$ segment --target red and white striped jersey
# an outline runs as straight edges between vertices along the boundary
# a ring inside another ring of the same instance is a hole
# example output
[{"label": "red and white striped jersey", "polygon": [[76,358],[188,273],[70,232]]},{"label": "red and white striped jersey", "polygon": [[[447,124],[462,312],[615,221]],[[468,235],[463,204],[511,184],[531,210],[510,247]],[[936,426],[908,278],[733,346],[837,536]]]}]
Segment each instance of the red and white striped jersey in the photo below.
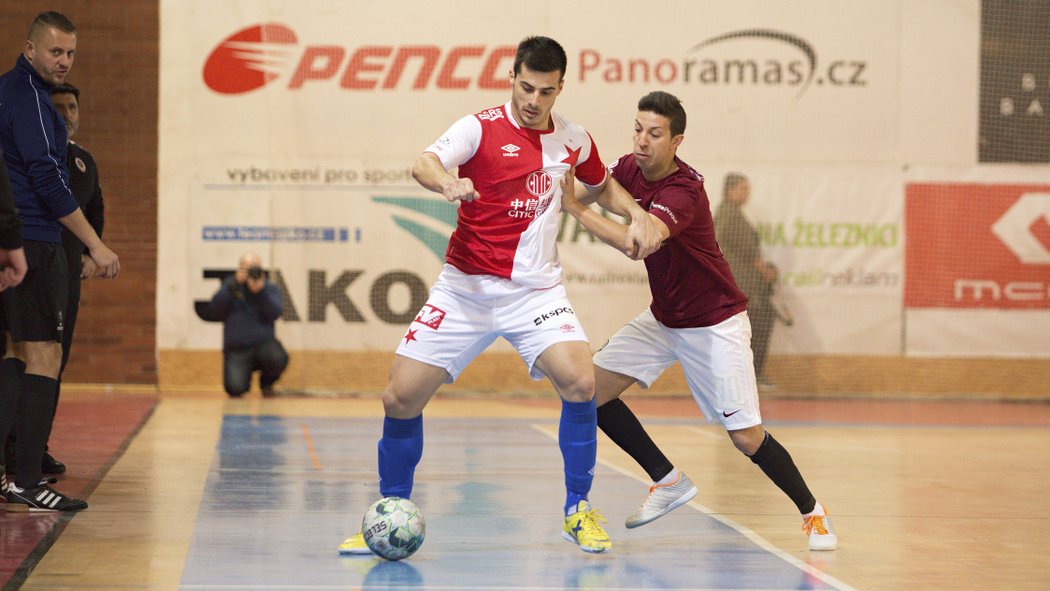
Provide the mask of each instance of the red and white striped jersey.
[{"label": "red and white striped jersey", "polygon": [[512,117],[510,102],[502,106],[488,109],[459,120],[426,151],[434,153],[448,171],[458,166],[459,178],[470,178],[481,198],[459,204],[457,226],[446,249],[446,262],[467,274],[497,276],[534,288],[546,288],[560,283],[562,273],[555,242],[561,213],[561,179],[571,166],[575,166],[577,179],[593,188],[605,182],[607,172],[590,135],[580,126],[555,113],[551,114],[553,129],[541,131],[521,127]]}]

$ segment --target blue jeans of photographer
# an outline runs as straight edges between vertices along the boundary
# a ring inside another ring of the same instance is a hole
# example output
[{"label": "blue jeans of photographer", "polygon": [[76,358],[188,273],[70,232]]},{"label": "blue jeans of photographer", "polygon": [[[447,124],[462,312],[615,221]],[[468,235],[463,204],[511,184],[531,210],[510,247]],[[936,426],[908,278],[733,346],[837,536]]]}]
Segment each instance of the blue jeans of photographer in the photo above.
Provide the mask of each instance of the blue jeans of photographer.
[{"label": "blue jeans of photographer", "polygon": [[264,395],[273,394],[273,385],[281,376],[289,363],[289,356],[280,342],[276,338],[266,340],[253,347],[224,350],[224,390],[232,397],[239,397],[249,390],[252,372],[260,371],[260,385]]}]

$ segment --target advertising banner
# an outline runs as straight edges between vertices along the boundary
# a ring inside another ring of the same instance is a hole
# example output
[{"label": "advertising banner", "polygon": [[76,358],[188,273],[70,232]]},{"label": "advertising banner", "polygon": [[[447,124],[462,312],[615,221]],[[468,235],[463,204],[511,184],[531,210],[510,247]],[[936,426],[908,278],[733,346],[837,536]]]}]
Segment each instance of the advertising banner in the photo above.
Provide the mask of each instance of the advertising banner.
[{"label": "advertising banner", "polygon": [[[455,207],[412,181],[410,166],[459,117],[507,102],[514,47],[527,34],[545,34],[561,41],[568,53],[568,72],[555,109],[588,129],[607,163],[630,150],[636,101],[651,90],[671,91],[682,99],[690,117],[680,156],[706,175],[712,205],[718,205],[724,173],[737,169],[750,176],[756,192],[748,213],[762,231],[768,257],[781,268],[780,295],[796,311],[796,326],[775,333],[773,352],[897,354],[901,339],[902,198],[900,105],[892,100],[920,76],[899,70],[955,56],[972,31],[960,25],[938,51],[901,62],[896,41],[908,35],[901,16],[936,23],[936,11],[914,10],[899,2],[664,2],[660,34],[638,34],[638,23],[620,16],[638,8],[627,2],[534,3],[524,14],[509,4],[477,1],[447,6],[399,0],[378,4],[320,2],[165,0],[161,3],[161,56],[158,347],[163,349],[217,349],[222,327],[202,321],[196,313],[245,251],[259,253],[288,298],[280,333],[290,349],[365,351],[393,349],[442,266],[445,243],[455,224]],[[569,293],[592,341],[599,343],[649,303],[644,266],[628,260],[566,219],[558,243]],[[909,118],[949,112],[916,96],[906,100]],[[951,126],[935,141],[957,146],[974,137]],[[951,109],[974,113],[977,98],[960,92]],[[924,137],[915,152],[928,152],[933,139]]]},{"label": "advertising banner", "polygon": [[915,353],[951,353],[963,355],[1050,355],[1046,337],[1050,321],[1050,185],[958,184],[909,184],[906,193],[906,271],[905,304],[908,310],[909,351]]},{"label": "advertising banner", "polygon": [[[899,354],[900,342],[903,244],[900,177],[876,168],[795,166],[791,167],[763,167],[748,175],[752,193],[745,211],[762,236],[763,257],[778,267],[777,298],[793,315],[792,326],[779,326],[773,333],[773,350],[785,354],[815,354],[824,353],[886,355]],[[716,207],[721,198],[719,176],[708,188]]]}]

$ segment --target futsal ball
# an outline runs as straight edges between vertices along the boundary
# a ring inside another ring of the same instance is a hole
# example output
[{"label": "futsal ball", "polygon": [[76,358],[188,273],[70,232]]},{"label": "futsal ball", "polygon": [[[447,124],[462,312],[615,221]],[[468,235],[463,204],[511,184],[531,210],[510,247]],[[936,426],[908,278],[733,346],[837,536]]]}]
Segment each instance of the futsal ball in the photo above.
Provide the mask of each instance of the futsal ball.
[{"label": "futsal ball", "polygon": [[411,500],[399,497],[387,497],[378,501],[369,508],[363,518],[361,529],[366,545],[377,555],[391,561],[401,560],[415,553],[423,543],[425,535],[425,524],[421,511]]}]

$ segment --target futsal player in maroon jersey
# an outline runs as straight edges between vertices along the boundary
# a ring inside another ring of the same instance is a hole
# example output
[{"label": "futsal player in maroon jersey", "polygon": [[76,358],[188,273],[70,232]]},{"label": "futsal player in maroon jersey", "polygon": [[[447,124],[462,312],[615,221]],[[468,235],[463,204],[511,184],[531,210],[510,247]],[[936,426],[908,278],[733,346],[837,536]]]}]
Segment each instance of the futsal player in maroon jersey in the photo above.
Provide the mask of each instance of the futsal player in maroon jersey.
[{"label": "futsal player in maroon jersey", "polygon": [[[826,508],[815,499],[787,450],[762,426],[746,296],[740,291],[716,241],[714,225],[702,175],[678,158],[676,152],[684,137],[687,116],[678,98],[659,90],[641,98],[634,126],[633,151],[610,166],[611,174],[649,214],[664,239],[663,247],[645,258],[653,304],[621,329],[595,355],[598,426],[644,468],[653,482],[647,499],[625,522],[628,529],[647,524],[692,499],[698,491],[689,478],[667,459],[620,396],[634,382],[647,389],[672,363],[680,362],[692,395],[709,422],[721,422],[736,448],[752,460],[798,506],[811,550],[834,550],[838,542]],[[576,198],[571,173],[563,181],[562,207],[603,241],[633,256],[623,237],[627,227],[601,215]]]}]

